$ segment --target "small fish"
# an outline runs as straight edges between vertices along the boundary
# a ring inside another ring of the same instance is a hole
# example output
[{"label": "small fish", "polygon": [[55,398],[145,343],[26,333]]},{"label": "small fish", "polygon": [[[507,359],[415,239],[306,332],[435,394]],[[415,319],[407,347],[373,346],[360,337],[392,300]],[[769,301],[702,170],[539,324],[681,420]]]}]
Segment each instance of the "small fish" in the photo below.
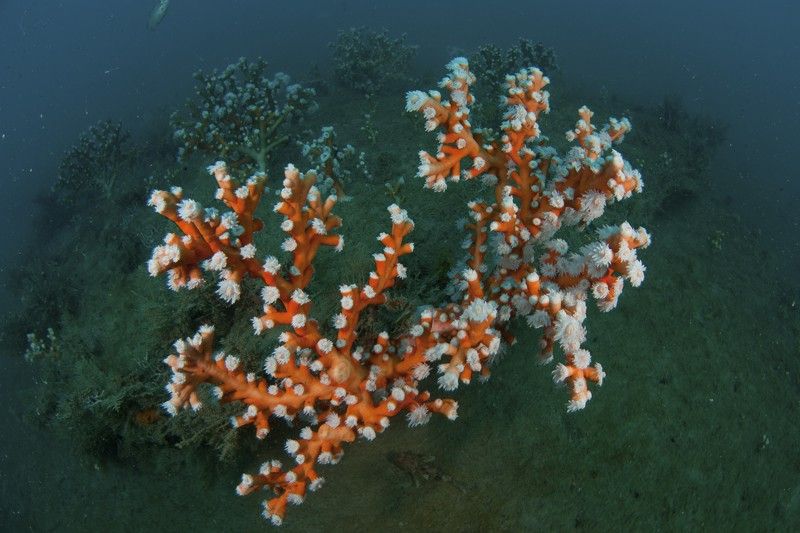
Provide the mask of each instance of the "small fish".
[{"label": "small fish", "polygon": [[148,30],[154,30],[158,26],[165,16],[169,6],[170,0],[160,0],[158,4],[151,12],[148,24]]},{"label": "small fish", "polygon": [[409,451],[392,451],[387,454],[387,459],[401,471],[409,475],[411,481],[414,487],[419,487],[422,482],[432,480],[447,483],[464,493],[468,491],[460,484],[453,481],[451,477],[437,468],[435,464],[435,457],[416,453]]}]

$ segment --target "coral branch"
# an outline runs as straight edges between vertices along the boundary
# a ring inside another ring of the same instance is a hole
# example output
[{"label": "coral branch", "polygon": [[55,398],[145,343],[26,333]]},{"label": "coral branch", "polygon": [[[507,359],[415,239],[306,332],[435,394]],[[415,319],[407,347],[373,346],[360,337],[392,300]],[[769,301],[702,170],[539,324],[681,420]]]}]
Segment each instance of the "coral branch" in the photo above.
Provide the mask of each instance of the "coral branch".
[{"label": "coral branch", "polygon": [[[585,340],[586,297],[590,289],[601,311],[614,309],[626,278],[635,287],[643,281],[645,268],[636,255],[636,248],[649,246],[650,237],[642,227],[635,231],[628,223],[598,229],[599,240],[570,253],[567,241],[551,237],[564,225],[577,225],[582,229],[602,215],[607,204],[624,199],[643,189],[642,177],[611,145],[621,142],[631,127],[629,120],[612,118],[599,132],[591,122],[593,114],[585,105],[579,111],[579,121],[565,136],[575,144],[564,157],[543,143],[538,124],[539,115],[549,112],[548,78],[537,68],[528,68],[506,77],[505,111],[499,140],[481,140],[468,120],[473,99],[469,91],[475,79],[465,58],[456,58],[448,64],[449,73],[439,85],[449,93],[449,101],[436,91],[412,91],[407,94],[407,110],[422,113],[427,131],[441,130],[436,157],[421,151],[419,173],[427,186],[437,191],[446,191],[446,179],[456,181],[480,176],[493,191],[494,202],[479,200],[470,203],[473,220],[468,226],[466,274],[456,273],[455,281],[465,290],[465,301],[475,297],[479,283],[498,310],[495,326],[505,335],[506,324],[515,316],[525,316],[530,326],[544,328],[541,350],[541,361],[550,362],[556,342],[564,350],[566,362],[553,373],[557,382],[567,382],[573,395],[568,410],[582,409],[591,396],[586,386],[587,380],[602,384],[604,374],[599,365],[590,369],[590,354],[581,346]],[[471,169],[458,174],[466,159],[471,159]],[[487,259],[490,244],[495,248]],[[543,249],[537,261],[537,247]]]}]

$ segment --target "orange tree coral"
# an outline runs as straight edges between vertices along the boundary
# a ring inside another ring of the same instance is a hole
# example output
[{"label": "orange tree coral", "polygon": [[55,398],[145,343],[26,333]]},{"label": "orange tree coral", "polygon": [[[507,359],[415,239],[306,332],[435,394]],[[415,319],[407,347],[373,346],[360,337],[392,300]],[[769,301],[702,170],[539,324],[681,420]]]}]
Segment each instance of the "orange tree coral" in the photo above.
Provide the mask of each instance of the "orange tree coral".
[{"label": "orange tree coral", "polygon": [[222,214],[185,197],[180,189],[153,192],[150,202],[157,211],[174,222],[183,235],[171,234],[154,251],[148,266],[152,276],[166,274],[171,289],[196,288],[210,275],[217,278],[217,295],[232,305],[240,299],[242,282],[247,277],[262,281],[263,312],[251,319],[255,334],[281,327],[278,346],[264,361],[262,374],[244,366],[237,356],[214,350],[214,326],[204,324],[194,335],[175,343],[174,352],[164,360],[173,372],[164,408],[172,414],[202,407],[201,385],[210,384],[218,401],[241,403],[243,410],[231,420],[234,427],[254,426],[257,438],[265,438],[276,421],[290,422],[303,428],[284,445],[294,464],[267,461],[257,473],[243,475],[236,492],[244,495],[268,488],[274,495],[264,502],[264,515],[276,525],[283,521],[287,504],[298,503],[323,483],[316,465],[338,462],[345,444],[360,437],[371,441],[388,426],[393,417],[403,413],[411,426],[426,423],[434,412],[456,419],[458,405],[452,398],[434,397],[428,386],[433,373],[440,389],[450,392],[476,375],[486,379],[501,345],[514,341],[508,324],[517,316],[542,329],[541,360],[551,361],[558,346],[564,358],[553,370],[554,381],[565,383],[570,391],[568,411],[582,409],[591,397],[589,383],[602,384],[605,372],[584,347],[586,304],[590,292],[603,312],[615,308],[626,278],[635,287],[642,282],[645,270],[636,253],[651,242],[646,230],[625,224],[600,227],[597,240],[570,252],[567,242],[553,236],[564,225],[587,226],[600,216],[608,203],[625,199],[642,188],[642,178],[613,147],[631,129],[628,120],[612,120],[599,131],[591,122],[592,112],[583,107],[575,128],[566,134],[573,146],[564,156],[548,145],[539,133],[538,117],[549,110],[548,79],[536,68],[523,69],[506,78],[502,135],[490,139],[470,124],[471,86],[475,79],[464,57],[451,60],[440,91],[411,91],[406,98],[407,111],[423,114],[426,131],[440,130],[436,154],[420,152],[419,174],[433,191],[445,191],[448,182],[480,178],[490,194],[469,204],[465,263],[452,277],[458,296],[453,302],[426,306],[408,330],[392,338],[385,332],[369,342],[358,335],[358,322],[367,307],[385,304],[387,291],[407,274],[400,259],[415,249],[407,239],[414,226],[407,212],[396,205],[389,206],[391,226],[378,237],[381,248],[373,256],[375,268],[361,285],[341,285],[339,311],[327,321],[317,321],[308,291],[319,247],[342,248],[341,221],[333,212],[336,196],[323,197],[315,186],[317,175],[288,165],[275,209],[283,218],[285,261],[275,256],[259,257],[252,236],[264,226],[254,213],[264,192],[265,178],[260,173],[240,185],[221,161],[208,168],[218,183],[217,197],[230,210]]}]

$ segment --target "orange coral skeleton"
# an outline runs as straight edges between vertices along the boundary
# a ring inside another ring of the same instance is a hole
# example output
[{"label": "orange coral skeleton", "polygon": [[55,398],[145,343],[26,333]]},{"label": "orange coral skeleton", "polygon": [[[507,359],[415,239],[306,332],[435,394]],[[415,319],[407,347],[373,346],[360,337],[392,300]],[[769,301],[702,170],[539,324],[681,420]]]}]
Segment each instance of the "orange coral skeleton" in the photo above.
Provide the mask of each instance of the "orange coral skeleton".
[{"label": "orange coral skeleton", "polygon": [[367,307],[386,303],[386,291],[407,274],[399,259],[415,249],[406,239],[415,226],[404,209],[390,205],[391,231],[377,237],[383,249],[374,254],[375,268],[363,285],[342,285],[340,310],[332,319],[333,335],[312,317],[312,304],[306,290],[313,277],[313,262],[321,245],[342,249],[344,239],[335,232],[342,221],[332,213],[337,197],[323,199],[314,185],[316,176],[288,165],[275,211],[285,218],[280,228],[287,234],[281,248],[292,257],[285,265],[273,255],[258,262],[252,235],[264,226],[254,214],[264,192],[266,176],[256,175],[240,186],[220,161],[208,169],[219,185],[217,196],[230,210],[222,214],[183,197],[181,189],[153,192],[149,204],[179,227],[184,236],[169,234],[147,265],[152,276],[166,274],[170,289],[194,288],[204,283],[204,271],[217,275],[217,294],[231,305],[239,299],[244,277],[262,280],[263,313],[252,320],[255,333],[282,326],[279,344],[265,361],[263,377],[244,369],[236,356],[214,351],[214,327],[204,324],[194,336],[175,342],[175,352],[164,359],[173,372],[165,409],[173,415],[186,408],[197,410],[203,405],[199,385],[207,382],[220,402],[239,402],[245,410],[231,420],[234,427],[253,425],[258,438],[264,439],[276,419],[304,425],[296,439],[287,440],[285,448],[296,464],[284,467],[278,460],[265,463],[258,473],[243,475],[236,492],[246,495],[267,488],[275,494],[264,503],[264,516],[276,525],[283,522],[287,503],[297,504],[323,483],[315,465],[338,462],[345,444],[361,437],[371,441],[388,426],[391,418],[403,412],[411,426],[426,423],[434,412],[455,420],[458,405],[453,399],[435,398],[422,386],[433,372],[441,389],[451,391],[477,374],[484,379],[503,342],[514,342],[507,326],[514,317],[525,317],[530,326],[544,329],[539,360],[549,363],[558,344],[565,357],[553,370],[554,381],[566,384],[570,392],[569,411],[582,409],[591,397],[590,381],[601,385],[606,374],[582,345],[585,340],[586,301],[590,292],[603,312],[615,308],[626,278],[635,287],[643,281],[645,269],[635,252],[651,242],[646,230],[625,224],[598,228],[598,240],[571,252],[566,241],[552,237],[562,225],[587,226],[604,213],[606,205],[642,190],[642,177],[612,148],[630,129],[629,121],[612,119],[599,131],[591,124],[592,112],[582,107],[575,128],[566,134],[573,146],[564,157],[545,144],[537,123],[541,114],[549,111],[548,79],[537,68],[524,69],[506,79],[505,113],[499,139],[474,130],[470,124],[471,86],[475,79],[465,58],[455,58],[441,84],[449,99],[437,91],[409,91],[405,107],[423,115],[427,132],[441,128],[436,155],[421,151],[419,173],[428,188],[442,192],[450,181],[480,178],[492,194],[468,203],[472,219],[467,225],[466,258],[453,275],[454,303],[424,309],[412,329],[394,339],[384,332],[369,346],[357,334],[358,319]]}]

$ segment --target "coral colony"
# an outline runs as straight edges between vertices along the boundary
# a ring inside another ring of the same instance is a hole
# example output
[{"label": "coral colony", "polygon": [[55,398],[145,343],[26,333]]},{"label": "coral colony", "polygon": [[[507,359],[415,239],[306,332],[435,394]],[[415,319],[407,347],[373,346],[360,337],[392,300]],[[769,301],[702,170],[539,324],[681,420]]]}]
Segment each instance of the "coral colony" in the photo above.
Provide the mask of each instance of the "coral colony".
[{"label": "coral colony", "polygon": [[240,402],[244,410],[231,421],[235,427],[252,425],[259,440],[268,436],[270,425],[283,418],[302,430],[284,445],[293,463],[266,462],[257,473],[244,474],[236,492],[244,496],[268,488],[274,495],[264,503],[264,516],[277,525],[283,521],[287,503],[299,504],[323,483],[315,465],[339,462],[345,444],[360,437],[370,441],[387,428],[393,416],[403,414],[411,427],[426,423],[434,412],[455,420],[458,406],[454,399],[435,397],[429,389],[432,380],[445,392],[470,382],[474,374],[484,379],[502,344],[514,342],[508,329],[511,319],[524,316],[530,326],[544,329],[540,350],[542,362],[552,361],[556,344],[564,355],[553,371],[554,381],[566,384],[570,394],[568,411],[581,410],[592,396],[588,383],[602,384],[605,372],[584,347],[587,299],[590,292],[603,312],[615,308],[626,278],[634,287],[642,284],[645,268],[637,258],[636,248],[649,246],[650,238],[644,228],[634,229],[627,223],[599,228],[596,241],[570,252],[566,241],[552,237],[563,224],[584,226],[601,216],[606,205],[642,190],[642,177],[612,148],[630,129],[629,121],[613,119],[599,131],[591,122],[592,112],[584,106],[574,129],[566,133],[573,146],[561,157],[539,133],[538,116],[549,111],[548,78],[537,68],[524,69],[506,78],[505,111],[499,139],[490,138],[470,124],[471,86],[475,79],[463,57],[448,63],[449,74],[440,82],[441,91],[412,91],[407,94],[406,109],[424,116],[426,131],[440,130],[436,155],[420,152],[419,174],[432,191],[444,192],[448,182],[478,178],[494,193],[490,201],[470,201],[466,262],[452,280],[460,291],[459,301],[422,310],[415,325],[395,339],[383,332],[370,346],[357,337],[359,318],[367,307],[386,303],[388,289],[407,274],[400,260],[415,249],[406,239],[415,226],[407,212],[396,205],[389,206],[391,229],[377,237],[383,249],[374,254],[375,268],[363,285],[341,285],[341,309],[329,322],[312,319],[312,303],[306,291],[313,276],[313,260],[322,245],[342,250],[343,237],[335,232],[342,222],[333,212],[336,196],[322,197],[315,185],[317,175],[288,165],[275,211],[285,217],[280,229],[287,233],[282,248],[292,259],[283,261],[274,256],[258,259],[252,236],[264,226],[255,214],[266,183],[262,173],[239,185],[222,161],[208,167],[218,184],[217,197],[231,210],[223,213],[184,197],[180,189],[153,192],[149,203],[162,215],[173,221],[184,235],[170,234],[154,251],[148,267],[153,277],[165,273],[170,289],[195,288],[204,282],[204,271],[217,277],[217,295],[230,304],[238,301],[244,277],[262,280],[263,314],[251,319],[256,336],[271,328],[283,328],[278,345],[263,363],[264,377],[242,367],[236,356],[214,351],[214,326],[204,324],[194,336],[175,342],[175,353],[165,359],[173,373],[165,409],[174,415],[183,408],[200,409],[199,385],[209,383],[220,402]]},{"label": "coral colony", "polygon": [[416,53],[416,47],[406,44],[404,35],[399,38],[392,38],[386,30],[378,32],[362,27],[339,31],[336,41],[330,45],[332,49],[332,63],[336,80],[344,87],[366,94],[373,94],[388,87],[390,83],[407,78],[410,70],[411,61]]},{"label": "coral colony", "polygon": [[206,73],[202,71],[195,72],[196,85],[194,98],[188,101],[184,111],[172,115],[171,120],[175,138],[180,144],[179,159],[183,159],[197,152],[227,159],[228,167],[235,172],[264,172],[269,158],[274,150],[289,139],[284,130],[288,124],[302,120],[304,116],[316,109],[315,90],[291,83],[287,74],[279,73],[272,78],[266,77],[267,62],[260,58],[251,62],[244,58],[218,72]]},{"label": "coral colony", "polygon": [[308,142],[298,142],[301,152],[318,176],[315,185],[322,195],[328,193],[333,189],[340,200],[349,199],[345,192],[345,185],[351,180],[354,170],[370,181],[372,177],[367,167],[364,152],[358,152],[350,143],[342,147],[338,145],[336,132],[332,126],[326,126],[321,129],[320,136]]},{"label": "coral colony", "polygon": [[102,121],[93,125],[81,135],[77,143],[67,150],[59,166],[59,174],[53,189],[58,192],[58,200],[67,205],[73,206],[85,203],[110,200],[117,189],[119,177],[129,171],[129,167],[135,160],[136,154],[130,142],[130,135],[118,122]]}]

